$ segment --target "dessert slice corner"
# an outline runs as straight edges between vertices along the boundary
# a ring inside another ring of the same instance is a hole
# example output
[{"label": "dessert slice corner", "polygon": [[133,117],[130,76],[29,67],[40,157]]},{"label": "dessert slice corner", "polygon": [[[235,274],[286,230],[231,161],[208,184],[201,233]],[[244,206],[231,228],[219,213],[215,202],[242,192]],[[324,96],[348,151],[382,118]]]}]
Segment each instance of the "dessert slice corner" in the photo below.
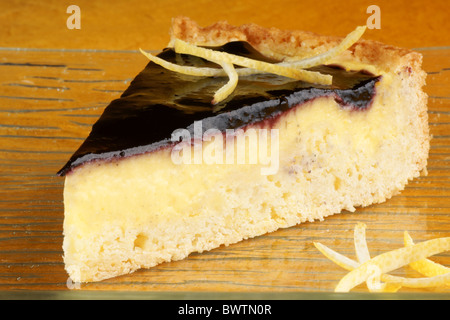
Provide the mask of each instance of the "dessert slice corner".
[{"label": "dessert slice corner", "polygon": [[[331,62],[348,70],[364,70],[381,77],[375,86],[375,95],[369,108],[362,110],[343,108],[333,96],[318,97],[281,114],[267,129],[277,129],[279,133],[279,155],[278,169],[274,174],[262,175],[259,165],[211,165],[205,164],[177,165],[171,160],[171,148],[162,148],[130,157],[87,162],[66,173],[64,195],[65,210],[64,233],[64,258],[66,269],[73,281],[84,282],[97,281],[132,272],[141,268],[149,268],[161,263],[186,258],[190,253],[205,251],[308,221],[315,221],[340,212],[385,201],[403,189],[409,180],[416,178],[426,169],[430,140],[427,115],[427,97],[422,88],[425,82],[425,74],[421,68],[421,54],[367,40],[362,40]],[[271,58],[288,60],[298,56],[308,56],[328,50],[339,42],[339,38],[316,35],[308,32],[267,29],[254,25],[235,27],[223,22],[203,28],[187,18],[177,18],[173,20],[172,37],[203,46],[215,46],[237,40],[247,42],[264,55]],[[262,121],[257,128],[266,128]]]}]

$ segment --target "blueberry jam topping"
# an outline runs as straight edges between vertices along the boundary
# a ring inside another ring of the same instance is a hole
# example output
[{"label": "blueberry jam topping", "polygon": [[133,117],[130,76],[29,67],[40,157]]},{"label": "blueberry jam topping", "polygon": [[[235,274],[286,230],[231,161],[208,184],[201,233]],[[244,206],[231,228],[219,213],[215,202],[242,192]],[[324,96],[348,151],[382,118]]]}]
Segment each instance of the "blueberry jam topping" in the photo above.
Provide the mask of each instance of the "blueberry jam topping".
[{"label": "blueberry jam topping", "polygon": [[[375,94],[375,85],[381,78],[366,71],[347,71],[336,65],[324,65],[308,69],[333,76],[332,86],[317,85],[270,74],[263,74],[240,77],[236,89],[227,99],[216,105],[211,104],[214,93],[228,81],[228,77],[201,77],[189,76],[169,71],[151,61],[136,77],[120,98],[113,101],[108,105],[99,119],[93,126],[91,133],[58,174],[62,176],[74,168],[87,162],[95,160],[108,160],[150,152],[172,145],[171,136],[176,129],[191,128],[193,123],[201,120],[203,131],[214,128],[222,131],[241,128],[275,119],[286,111],[319,97],[331,96],[341,107],[361,112],[369,108]],[[264,56],[246,42],[236,41],[213,49],[267,62],[273,63],[277,61]],[[177,64],[202,67],[220,67],[215,64],[198,57],[176,53],[168,47],[157,56],[161,58]]]}]

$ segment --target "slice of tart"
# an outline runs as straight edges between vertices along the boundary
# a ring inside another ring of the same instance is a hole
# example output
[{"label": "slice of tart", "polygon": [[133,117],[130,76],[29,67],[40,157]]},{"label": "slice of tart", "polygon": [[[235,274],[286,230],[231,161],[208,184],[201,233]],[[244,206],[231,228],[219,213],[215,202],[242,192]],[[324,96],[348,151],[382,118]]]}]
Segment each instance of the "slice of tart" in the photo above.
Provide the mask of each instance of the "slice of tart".
[{"label": "slice of tart", "polygon": [[[94,126],[89,136],[58,174],[65,176],[64,200],[65,210],[63,250],[66,269],[74,282],[98,281],[162,263],[185,258],[192,252],[201,252],[308,221],[321,220],[330,215],[384,201],[403,189],[409,180],[419,176],[426,168],[430,139],[427,120],[426,96],[422,90],[425,80],[419,53],[370,41],[361,40],[324,64],[307,70],[332,77],[332,84],[316,84],[269,73],[240,76],[230,95],[219,103],[211,104],[212,96],[230,80],[225,76],[193,76],[171,71],[151,61],[119,99],[111,102]],[[185,17],[173,20],[172,38],[213,50],[272,64],[314,56],[336,47],[342,39],[303,32],[261,28],[255,25],[233,26],[223,22],[203,28]],[[220,69],[218,64],[193,55],[177,53],[173,48],[166,48],[157,56],[169,63],[197,68]]]}]

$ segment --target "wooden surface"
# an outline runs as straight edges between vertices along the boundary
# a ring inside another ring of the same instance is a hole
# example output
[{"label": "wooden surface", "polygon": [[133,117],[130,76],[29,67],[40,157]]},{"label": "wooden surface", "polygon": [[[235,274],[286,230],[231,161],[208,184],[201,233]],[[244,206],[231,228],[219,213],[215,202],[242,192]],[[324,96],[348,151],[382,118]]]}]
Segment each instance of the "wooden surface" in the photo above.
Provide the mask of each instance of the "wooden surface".
[{"label": "wooden surface", "polygon": [[[63,179],[55,175],[88,134],[91,127],[107,104],[124,90],[132,79],[146,64],[145,58],[136,52],[102,52],[39,50],[2,50],[0,68],[0,290],[68,290],[67,278],[62,259]],[[149,270],[142,270],[129,275],[96,283],[80,285],[82,290],[146,290],[154,292],[180,291],[253,292],[299,292],[318,291],[331,292],[346,272],[322,256],[312,244],[316,240],[353,258],[353,228],[358,221],[366,222],[369,247],[374,255],[402,246],[402,234],[405,229],[418,241],[450,235],[450,93],[450,49],[422,50],[425,58],[424,67],[428,71],[429,119],[433,137],[427,176],[412,181],[403,192],[385,203],[331,217],[322,222],[308,223],[201,254],[193,254],[186,260],[161,265]],[[432,257],[436,261],[450,266],[450,255],[443,254]],[[450,292],[443,288],[422,290],[403,289],[402,292]],[[408,276],[418,276],[412,270],[405,268],[393,273]],[[367,291],[362,285],[355,291]]]},{"label": "wooden surface", "polygon": [[[237,24],[253,22],[269,27],[310,30],[326,34],[344,35],[356,25],[365,23],[367,16],[365,10],[371,2],[355,0],[348,1],[344,11],[339,1],[267,1],[260,5],[258,0],[217,2],[212,5],[203,0],[187,1],[76,1],[82,11],[82,30],[68,30],[65,24],[68,16],[65,11],[68,4],[54,0],[42,2],[13,0],[0,2],[0,92],[0,292],[31,291],[69,292],[62,256],[63,179],[55,175],[88,134],[92,125],[109,102],[118,97],[148,61],[135,50],[139,47],[160,50],[167,42],[171,16],[187,15],[205,25],[221,19]],[[193,254],[186,260],[161,265],[151,269],[97,283],[83,284],[78,292],[92,293],[98,290],[159,293],[184,292],[280,293],[331,292],[346,272],[325,258],[312,244],[317,241],[353,258],[353,228],[358,221],[366,222],[369,247],[373,256],[402,246],[403,231],[408,230],[416,242],[450,235],[450,47],[448,1],[381,1],[382,30],[369,30],[365,37],[400,46],[419,48],[424,55],[424,67],[428,74],[426,91],[429,95],[429,121],[433,137],[427,176],[412,181],[403,192],[384,203],[330,217],[322,222],[308,223],[200,254]],[[433,289],[402,289],[401,292],[441,293],[449,294],[449,288]],[[433,256],[434,261],[450,266],[450,253]],[[392,274],[415,277],[419,275],[404,267]],[[366,292],[365,286],[360,286],[354,291]],[[82,50],[86,48],[115,50]]]}]

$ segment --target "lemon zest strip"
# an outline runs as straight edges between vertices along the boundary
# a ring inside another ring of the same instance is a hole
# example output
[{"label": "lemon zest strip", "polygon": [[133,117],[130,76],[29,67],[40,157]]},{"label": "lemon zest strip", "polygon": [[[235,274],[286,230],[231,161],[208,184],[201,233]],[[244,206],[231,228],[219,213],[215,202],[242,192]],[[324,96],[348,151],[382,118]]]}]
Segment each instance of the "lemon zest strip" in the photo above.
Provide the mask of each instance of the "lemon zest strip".
[{"label": "lemon zest strip", "polygon": [[[355,251],[357,252],[358,262],[339,253],[318,242],[314,242],[315,247],[326,257],[343,268],[351,272],[341,280],[335,290],[338,292],[347,292],[362,282],[366,281],[367,286],[371,292],[397,292],[401,287],[418,288],[424,288],[450,285],[450,269],[434,262],[428,259],[423,259],[415,260],[417,256],[429,256],[443,251],[450,250],[450,238],[441,238],[430,240],[417,246],[413,242],[409,235],[405,230],[404,237],[405,247],[400,249],[390,251],[368,260],[369,253],[365,239],[365,225],[361,223],[357,223],[354,231],[355,241]],[[415,270],[427,276],[422,278],[408,278],[395,276],[385,273],[406,265],[410,260],[415,262],[408,263],[414,267],[415,263],[419,263]]]}]

